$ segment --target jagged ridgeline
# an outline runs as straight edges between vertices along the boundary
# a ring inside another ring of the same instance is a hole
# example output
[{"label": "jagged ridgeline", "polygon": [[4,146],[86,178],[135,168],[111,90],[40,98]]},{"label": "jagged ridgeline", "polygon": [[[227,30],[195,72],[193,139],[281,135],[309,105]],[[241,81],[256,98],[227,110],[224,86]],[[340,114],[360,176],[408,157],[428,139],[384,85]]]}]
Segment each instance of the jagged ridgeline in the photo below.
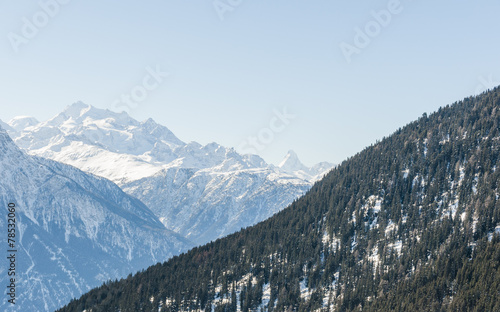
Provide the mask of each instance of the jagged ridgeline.
[{"label": "jagged ridgeline", "polygon": [[314,185],[307,194],[270,219],[232,235],[192,250],[123,280],[107,283],[70,303],[62,311],[361,311],[500,311],[500,238],[499,164],[500,148],[500,88],[490,91],[443,108],[429,116],[425,115],[347,160]]}]

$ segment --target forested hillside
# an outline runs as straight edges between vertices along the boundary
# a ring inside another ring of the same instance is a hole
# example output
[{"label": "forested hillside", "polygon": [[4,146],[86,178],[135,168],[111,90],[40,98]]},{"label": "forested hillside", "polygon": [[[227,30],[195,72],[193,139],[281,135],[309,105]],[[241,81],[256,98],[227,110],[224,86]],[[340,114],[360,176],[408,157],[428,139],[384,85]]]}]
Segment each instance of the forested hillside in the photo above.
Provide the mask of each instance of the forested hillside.
[{"label": "forested hillside", "polygon": [[307,194],[273,217],[257,225],[193,250],[120,281],[107,283],[70,303],[62,311],[349,311],[500,311],[500,281],[500,203],[499,199],[500,113],[500,88],[472,97],[422,117],[345,161],[315,185]]}]

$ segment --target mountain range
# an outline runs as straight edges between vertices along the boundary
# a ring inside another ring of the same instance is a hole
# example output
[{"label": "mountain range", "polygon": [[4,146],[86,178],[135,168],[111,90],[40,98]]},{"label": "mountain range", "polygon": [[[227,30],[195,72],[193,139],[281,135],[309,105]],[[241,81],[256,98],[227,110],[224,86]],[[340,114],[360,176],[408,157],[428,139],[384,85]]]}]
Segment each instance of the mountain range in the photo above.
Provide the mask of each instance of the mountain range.
[{"label": "mountain range", "polygon": [[[18,299],[15,307],[9,306],[10,311],[51,311],[105,281],[121,278],[201,244],[262,221],[283,208],[309,189],[311,185],[334,165],[325,162],[310,168],[303,165],[292,150],[279,166],[269,165],[257,155],[240,155],[232,149],[213,143],[203,146],[194,142],[186,144],[180,140],[168,129],[149,119],[140,123],[125,113],[116,113],[77,102],[50,120],[41,123],[33,117],[19,116],[6,123],[0,121],[0,141],[2,145],[0,168],[4,178],[0,183],[3,207],[7,209],[9,202],[17,205],[18,236]],[[2,266],[0,282],[6,283],[7,273]],[[8,302],[2,302],[0,309],[5,310]]]},{"label": "mountain range", "polygon": [[[0,205],[6,217],[9,204],[15,204],[15,246],[16,252],[15,271],[17,300],[15,306],[3,299],[0,303],[0,311],[52,311],[73,298],[108,280],[121,278],[191,248],[193,244],[178,234],[166,229],[153,212],[137,199],[126,194],[115,184],[103,178],[85,173],[73,167],[40,157],[28,155],[19,149],[4,130],[0,128],[0,171],[2,175],[0,182]],[[9,286],[8,266],[1,265],[0,270],[0,284]],[[7,229],[7,218],[0,218],[0,228]],[[2,245],[7,247],[7,235],[2,235]],[[14,123],[13,127],[20,126]]]},{"label": "mountain range", "polygon": [[361,311],[500,311],[500,170],[500,87],[474,97],[470,97],[423,116],[344,161],[314,185],[306,194],[278,213],[263,222],[189,251],[123,280],[106,283],[70,303],[58,311]]},{"label": "mountain range", "polygon": [[17,117],[3,124],[17,145],[28,153],[74,166],[82,170],[108,179],[116,183],[127,193],[139,199],[148,206],[166,227],[198,244],[206,243],[268,218],[285,207],[305,192],[320,178],[332,168],[333,164],[323,162],[309,168],[302,164],[294,152],[290,151],[278,166],[268,164],[257,155],[240,155],[235,150],[215,143],[204,145],[194,142],[184,143],[167,128],[150,119],[140,122],[132,118],[125,112],[117,113],[76,102],[48,121],[40,122],[32,117]]}]

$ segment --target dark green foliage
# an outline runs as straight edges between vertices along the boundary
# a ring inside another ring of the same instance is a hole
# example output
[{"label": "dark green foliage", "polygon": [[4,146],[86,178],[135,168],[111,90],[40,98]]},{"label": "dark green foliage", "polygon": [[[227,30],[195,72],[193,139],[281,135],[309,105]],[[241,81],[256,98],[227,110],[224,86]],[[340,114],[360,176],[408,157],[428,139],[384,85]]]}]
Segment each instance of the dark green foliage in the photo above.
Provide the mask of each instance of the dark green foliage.
[{"label": "dark green foliage", "polygon": [[451,248],[448,253],[441,255],[434,264],[425,267],[412,278],[399,283],[392,292],[380,297],[364,310],[369,311],[500,311],[500,301],[496,300],[500,297],[500,241],[497,236],[489,243],[483,239],[479,241],[474,251],[475,256],[471,256],[471,249],[463,246],[456,249]]},{"label": "dark green foliage", "polygon": [[[500,223],[499,179],[500,123],[500,88],[448,106],[429,116],[425,114],[416,121],[345,161],[314,186],[307,194],[273,217],[257,225],[188,252],[122,280],[104,284],[70,303],[59,311],[159,311],[191,311],[196,310],[235,311],[239,308],[243,311],[330,311],[500,311],[496,298],[500,298],[500,242],[491,234]],[[265,296],[271,297],[267,306],[262,305]],[[373,254],[378,250],[379,262]],[[300,294],[303,286],[309,291]],[[269,294],[262,293],[267,286]]]}]

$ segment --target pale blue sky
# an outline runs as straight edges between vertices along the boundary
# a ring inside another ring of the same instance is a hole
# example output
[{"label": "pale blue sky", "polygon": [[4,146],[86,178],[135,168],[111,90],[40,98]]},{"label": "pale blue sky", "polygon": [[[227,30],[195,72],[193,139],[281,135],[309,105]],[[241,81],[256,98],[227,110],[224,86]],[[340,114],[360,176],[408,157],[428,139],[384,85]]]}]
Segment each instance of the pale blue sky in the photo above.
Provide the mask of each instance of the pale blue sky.
[{"label": "pale blue sky", "polygon": [[[63,0],[52,17],[44,12],[40,4],[57,0],[28,1],[0,0],[0,119],[7,121],[16,115],[29,115],[41,120],[48,119],[79,99],[96,107],[116,110],[117,102],[124,103],[121,96],[134,93],[136,101],[127,108],[132,117],[141,120],[150,117],[170,128],[181,140],[208,143],[213,141],[245,151],[255,150],[269,162],[276,163],[292,148],[308,166],[320,161],[339,162],[421,115],[500,83],[500,2],[492,0],[477,2],[461,0],[427,1],[351,1],[219,0],[220,8],[233,6],[220,17],[212,1],[94,1]],[[342,42],[355,46],[356,27],[371,34],[348,63],[340,47]],[[295,116],[284,123],[276,117],[276,112],[285,110]],[[155,69],[169,73],[169,77],[149,77]],[[372,14],[382,10],[390,13],[381,22]],[[249,136],[259,137],[258,150],[252,147]],[[34,30],[26,27],[26,20],[37,25]]]}]

